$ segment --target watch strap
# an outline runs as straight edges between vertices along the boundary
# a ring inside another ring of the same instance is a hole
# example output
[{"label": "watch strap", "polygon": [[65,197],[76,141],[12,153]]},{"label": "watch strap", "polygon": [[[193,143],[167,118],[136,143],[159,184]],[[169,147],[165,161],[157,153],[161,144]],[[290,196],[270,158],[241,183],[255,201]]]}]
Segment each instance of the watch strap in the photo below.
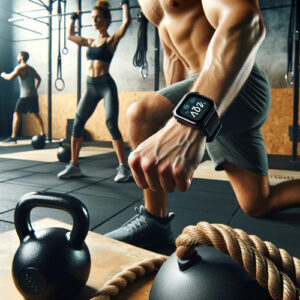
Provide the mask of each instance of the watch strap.
[{"label": "watch strap", "polygon": [[207,138],[207,142],[212,142],[214,139],[218,134],[222,126],[216,110],[214,110],[210,117],[210,118],[207,119],[202,130]]}]

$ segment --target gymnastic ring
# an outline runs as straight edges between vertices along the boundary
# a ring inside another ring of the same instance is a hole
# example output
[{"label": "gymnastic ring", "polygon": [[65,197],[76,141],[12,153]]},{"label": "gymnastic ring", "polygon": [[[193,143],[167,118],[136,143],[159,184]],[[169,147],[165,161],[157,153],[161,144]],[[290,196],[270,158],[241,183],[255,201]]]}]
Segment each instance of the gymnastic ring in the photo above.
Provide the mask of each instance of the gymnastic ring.
[{"label": "gymnastic ring", "polygon": [[[61,78],[57,78],[55,81],[55,87],[58,91],[62,91],[65,87],[65,83],[63,79]],[[62,87],[60,87],[59,83],[63,84],[62,85]]]},{"label": "gymnastic ring", "polygon": [[62,49],[62,53],[65,55],[69,53],[67,52],[69,52],[67,47],[65,47]]}]

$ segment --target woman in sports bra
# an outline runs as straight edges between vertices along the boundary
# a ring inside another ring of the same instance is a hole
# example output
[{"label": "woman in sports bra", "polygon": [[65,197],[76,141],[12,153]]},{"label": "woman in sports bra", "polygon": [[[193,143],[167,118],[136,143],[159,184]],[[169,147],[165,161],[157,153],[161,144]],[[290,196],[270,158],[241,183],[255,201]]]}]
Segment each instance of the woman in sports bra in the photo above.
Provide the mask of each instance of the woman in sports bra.
[{"label": "woman in sports bra", "polygon": [[123,22],[117,31],[111,36],[108,34],[107,29],[111,21],[111,16],[109,8],[109,2],[101,0],[93,7],[92,14],[92,19],[94,28],[98,33],[98,37],[94,39],[85,38],[81,36],[75,35],[74,24],[76,19],[80,17],[80,12],[72,13],[68,34],[68,39],[80,46],[84,46],[88,47],[86,54],[87,55],[88,63],[87,90],[79,102],[74,122],[71,141],[71,162],[63,171],[58,174],[58,178],[63,179],[78,177],[82,177],[78,159],[83,140],[84,127],[87,121],[95,110],[97,105],[102,98],[104,99],[104,104],[107,127],[112,137],[112,141],[119,163],[117,170],[117,174],[114,179],[117,182],[130,180],[131,174],[127,162],[123,139],[118,127],[119,104],[117,88],[115,83],[109,72],[109,67],[115,51],[120,40],[124,35],[130,21],[128,0],[122,0],[121,5],[123,13]]}]

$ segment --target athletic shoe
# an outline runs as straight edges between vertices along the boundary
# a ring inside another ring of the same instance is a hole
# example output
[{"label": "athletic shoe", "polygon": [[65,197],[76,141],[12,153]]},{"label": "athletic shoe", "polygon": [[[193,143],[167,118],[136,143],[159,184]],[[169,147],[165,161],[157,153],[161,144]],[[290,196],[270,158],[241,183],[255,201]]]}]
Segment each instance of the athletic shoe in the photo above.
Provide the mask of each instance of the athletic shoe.
[{"label": "athletic shoe", "polygon": [[82,177],[83,175],[80,169],[79,165],[75,165],[71,162],[70,162],[63,171],[58,174],[57,177],[60,179],[64,179],[73,178]]},{"label": "athletic shoe", "polygon": [[122,164],[121,163],[117,169],[117,174],[114,179],[115,182],[126,182],[130,180],[132,176],[130,170],[126,165]]},{"label": "athletic shoe", "polygon": [[2,142],[7,143],[13,143],[17,144],[17,139],[16,138],[8,137],[8,138],[2,141]]},{"label": "athletic shoe", "polygon": [[137,207],[135,209],[138,215],[136,215],[119,228],[109,233],[105,234],[105,236],[127,243],[152,251],[160,253],[169,255],[175,251],[175,241],[171,229],[171,221],[174,217],[174,213],[169,213],[167,217],[163,218],[156,217],[148,213],[145,207],[141,205],[139,210]]}]

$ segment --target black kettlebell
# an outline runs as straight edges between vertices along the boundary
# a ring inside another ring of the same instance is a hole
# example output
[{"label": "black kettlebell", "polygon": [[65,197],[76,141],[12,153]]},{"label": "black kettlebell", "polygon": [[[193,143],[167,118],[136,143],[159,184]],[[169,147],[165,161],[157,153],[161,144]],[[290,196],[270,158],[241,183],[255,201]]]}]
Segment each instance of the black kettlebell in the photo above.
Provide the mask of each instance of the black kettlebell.
[{"label": "black kettlebell", "polygon": [[174,252],[167,261],[163,264],[155,278],[150,293],[149,300],[197,300],[201,299],[210,300],[268,300],[272,300],[268,292],[258,284],[255,278],[251,277],[243,267],[236,262],[229,256],[220,252],[213,247],[203,246],[197,246],[195,250],[194,256],[187,260],[179,260]]},{"label": "black kettlebell", "polygon": [[32,137],[32,147],[36,149],[41,149],[45,147],[46,139],[44,135],[36,135]]},{"label": "black kettlebell", "polygon": [[71,159],[71,147],[69,142],[63,139],[61,139],[59,143],[60,147],[58,148],[57,155],[58,160],[62,162],[69,162]]},{"label": "black kettlebell", "polygon": [[[34,192],[26,194],[18,201],[14,214],[15,227],[21,243],[14,256],[12,266],[12,273],[15,285],[25,299],[33,300],[64,299],[75,299],[71,297],[76,293],[84,286],[88,279],[91,263],[90,253],[84,241],[87,235],[89,227],[89,217],[87,209],[81,201],[69,195],[53,193]],[[36,207],[44,207],[64,210],[72,216],[73,220],[73,227],[71,231],[63,228],[56,227],[43,229],[36,231],[33,229],[30,221],[30,211]]]}]

